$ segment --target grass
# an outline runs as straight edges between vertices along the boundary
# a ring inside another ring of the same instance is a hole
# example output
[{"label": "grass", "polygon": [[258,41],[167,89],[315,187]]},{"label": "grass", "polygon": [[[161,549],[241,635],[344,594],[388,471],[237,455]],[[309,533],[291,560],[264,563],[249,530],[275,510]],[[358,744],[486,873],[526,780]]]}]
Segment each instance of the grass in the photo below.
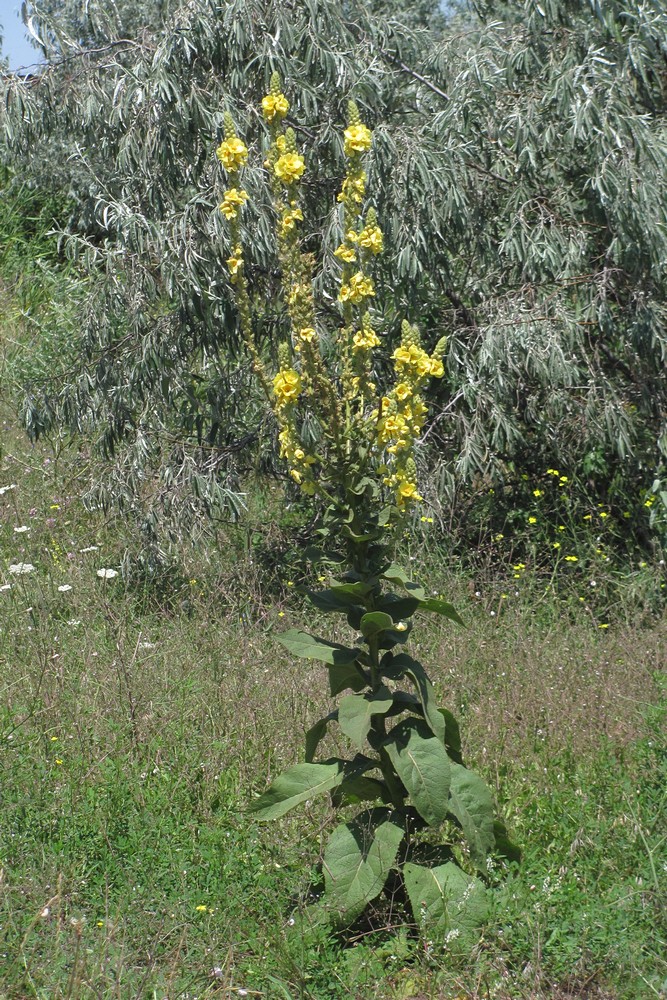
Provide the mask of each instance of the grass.
[{"label": "grass", "polygon": [[[244,811],[247,804],[276,773],[303,756],[303,731],[328,707],[322,672],[316,664],[291,663],[273,635],[305,619],[289,577],[296,578],[296,548],[279,549],[289,512],[279,491],[265,483],[253,488],[245,525],[222,529],[210,544],[184,550],[159,574],[143,570],[131,524],[84,511],[79,500],[82,466],[77,452],[27,445],[6,404],[0,476],[0,514],[0,996],[6,998],[250,997],[400,1000],[461,1000],[595,997],[616,1000],[667,996],[665,899],[667,895],[666,807],[667,621],[633,609],[641,574],[629,574],[625,601],[605,617],[578,584],[570,594],[525,573],[473,582],[444,570],[427,524],[406,540],[404,556],[427,586],[452,600],[470,622],[466,631],[425,618],[410,644],[432,675],[439,697],[461,720],[466,755],[492,784],[512,835],[523,846],[523,864],[489,871],[494,911],[472,955],[462,957],[409,927],[362,928],[347,941],[299,921],[333,812],[319,801],[272,825],[257,825]],[[123,564],[131,570],[103,580],[97,570]],[[30,573],[9,572],[20,563],[33,565]],[[331,636],[330,620],[313,623]]]}]

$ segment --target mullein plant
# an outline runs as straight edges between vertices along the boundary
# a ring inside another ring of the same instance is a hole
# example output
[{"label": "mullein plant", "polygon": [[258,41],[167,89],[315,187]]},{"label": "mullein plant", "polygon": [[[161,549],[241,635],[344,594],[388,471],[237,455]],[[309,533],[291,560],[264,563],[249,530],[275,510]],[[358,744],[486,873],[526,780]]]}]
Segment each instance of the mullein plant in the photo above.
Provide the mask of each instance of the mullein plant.
[{"label": "mullein plant", "polygon": [[[413,452],[428,413],[423,395],[431,379],[443,377],[444,339],[429,354],[416,328],[404,320],[399,344],[391,355],[393,378],[385,394],[378,388],[378,357],[385,347],[375,324],[373,262],[385,243],[373,207],[366,207],[365,159],[373,138],[352,101],[343,140],[347,167],[339,198],[343,236],[334,254],[340,263],[337,292],[341,322],[335,330],[325,328],[313,294],[314,257],[302,251],[300,186],[307,167],[293,130],[283,126],[290,107],[275,74],[261,108],[271,138],[265,161],[275,208],[277,247],[289,331],[278,351],[279,370],[272,375],[256,344],[243,248],[241,214],[249,196],[239,180],[249,154],[228,113],[224,117],[225,137],[216,152],[229,180],[220,208],[227,221],[231,251],[226,263],[235,294],[242,333],[255,371],[277,421],[281,456],[302,492],[319,500],[321,547],[308,550],[313,562],[330,567],[331,580],[325,590],[303,590],[314,609],[344,616],[354,635],[348,646],[293,628],[279,638],[292,654],[321,661],[327,668],[330,694],[338,706],[306,733],[305,760],[282,773],[250,807],[257,819],[272,820],[320,794],[329,793],[334,807],[358,806],[355,817],[335,827],[322,856],[324,891],[313,911],[341,927],[354,923],[385,893],[408,904],[416,922],[465,946],[486,914],[488,902],[484,878],[495,853],[515,856],[484,780],[463,765],[458,723],[447,709],[437,707],[432,685],[422,664],[405,650],[417,612],[435,613],[462,624],[452,605],[430,596],[393,561],[396,538],[420,500]],[[317,759],[318,748],[330,725],[336,725],[351,746],[351,756]]]}]

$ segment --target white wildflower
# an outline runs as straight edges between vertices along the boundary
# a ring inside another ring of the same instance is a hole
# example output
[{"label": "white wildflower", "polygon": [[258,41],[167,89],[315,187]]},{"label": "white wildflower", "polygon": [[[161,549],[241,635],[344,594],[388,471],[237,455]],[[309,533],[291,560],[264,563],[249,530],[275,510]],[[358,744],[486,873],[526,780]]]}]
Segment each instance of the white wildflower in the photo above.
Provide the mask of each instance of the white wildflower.
[{"label": "white wildflower", "polygon": [[9,573],[15,575],[21,575],[31,573],[35,568],[33,564],[21,562],[16,564],[11,564],[9,567]]},{"label": "white wildflower", "polygon": [[97,570],[97,577],[104,579],[112,579],[119,575],[117,571],[111,568],[102,568]]}]

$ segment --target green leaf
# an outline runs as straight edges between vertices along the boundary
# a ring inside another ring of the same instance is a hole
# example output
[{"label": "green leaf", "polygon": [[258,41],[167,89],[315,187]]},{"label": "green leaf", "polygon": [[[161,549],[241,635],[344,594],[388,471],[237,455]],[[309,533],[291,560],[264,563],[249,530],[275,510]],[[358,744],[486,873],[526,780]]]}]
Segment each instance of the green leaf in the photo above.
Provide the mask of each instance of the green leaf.
[{"label": "green leaf", "polygon": [[395,622],[410,618],[419,607],[421,602],[417,598],[409,597],[402,598],[392,594],[388,594],[376,602],[377,610],[385,612],[390,615]]},{"label": "green leaf", "polygon": [[425,718],[434,734],[445,744],[446,730],[445,720],[436,705],[434,690],[421,663],[404,653],[393,656],[389,663],[381,668],[383,675],[395,679],[404,676],[408,676],[415,685]]},{"label": "green leaf", "polygon": [[381,575],[383,578],[401,587],[408,592],[415,598],[421,601],[426,599],[426,594],[422,587],[410,581],[406,573],[401,567],[396,564],[391,564]]},{"label": "green leaf", "polygon": [[366,639],[372,638],[382,632],[393,627],[394,621],[390,615],[379,611],[374,611],[363,615],[360,622],[360,628],[362,633]]},{"label": "green leaf", "polygon": [[296,629],[290,629],[289,631],[278,636],[278,640],[291,652],[300,657],[320,660],[330,665],[343,666],[354,663],[362,650],[348,648],[336,643],[331,643]]},{"label": "green leaf", "polygon": [[443,600],[435,598],[428,598],[419,602],[419,606],[420,610],[430,611],[441,615],[458,624],[465,627],[465,623],[451,604]]},{"label": "green leaf", "polygon": [[453,759],[458,763],[462,763],[461,750],[461,742],[459,725],[454,715],[447,708],[438,708],[445,721],[446,730],[445,741],[445,745]]},{"label": "green leaf", "polygon": [[405,884],[415,920],[425,934],[445,941],[449,950],[460,953],[468,950],[478,937],[478,928],[489,915],[489,902],[485,888],[479,880],[468,875],[452,862],[435,867],[429,867],[408,863],[403,866]]},{"label": "green leaf", "polygon": [[328,763],[302,763],[294,766],[276,778],[269,788],[248,808],[259,820],[269,820],[278,818],[300,803],[333,788],[341,782],[345,776],[344,763],[338,760]]},{"label": "green leaf", "polygon": [[342,691],[350,688],[355,691],[360,691],[367,686],[368,682],[360,668],[356,664],[329,665],[329,684],[331,697],[334,697]]},{"label": "green leaf", "polygon": [[362,695],[358,694],[348,695],[341,699],[338,711],[338,721],[342,731],[359,747],[363,747],[371,725],[373,715],[385,715],[393,705],[393,695],[386,686],[382,685],[376,692]]},{"label": "green leaf", "polygon": [[300,592],[305,594],[312,606],[321,611],[326,612],[348,611],[350,607],[354,603],[353,599],[339,596],[333,589],[327,589],[319,591],[314,591],[305,589]]},{"label": "green leaf", "polygon": [[402,827],[393,821],[391,813],[388,809],[378,808],[361,813],[353,822],[341,825],[334,830],[324,853],[323,864],[325,887],[325,899],[335,912],[334,921],[340,925],[350,924],[360,915],[369,903],[379,895],[394,864],[404,833]]},{"label": "green leaf", "polygon": [[337,808],[346,805],[358,803],[364,801],[381,801],[388,804],[391,800],[388,789],[385,783],[379,779],[362,776],[346,779],[331,792],[332,804]]},{"label": "green leaf", "polygon": [[494,823],[494,810],[492,794],[488,786],[480,776],[459,764],[451,762],[451,777],[449,810],[460,823],[469,846],[472,859],[478,866],[485,867],[486,858],[495,846]]},{"label": "green leaf", "polygon": [[325,735],[329,722],[337,720],[338,714],[337,710],[330,713],[325,717],[319,720],[306,732],[305,741],[305,759],[308,764],[312,762],[320,742]]},{"label": "green leaf", "polygon": [[450,762],[443,743],[431,731],[427,724],[422,720],[411,718],[403,721],[393,729],[383,744],[399,777],[402,781],[420,815],[431,825],[435,826],[444,821],[448,812],[448,798],[450,783]]}]

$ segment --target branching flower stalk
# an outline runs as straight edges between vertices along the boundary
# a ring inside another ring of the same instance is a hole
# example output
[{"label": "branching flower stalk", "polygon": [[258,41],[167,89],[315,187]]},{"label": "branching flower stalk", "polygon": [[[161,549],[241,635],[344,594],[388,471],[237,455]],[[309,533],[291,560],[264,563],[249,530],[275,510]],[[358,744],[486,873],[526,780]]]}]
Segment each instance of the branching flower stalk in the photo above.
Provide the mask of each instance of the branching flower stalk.
[{"label": "branching flower stalk", "polygon": [[[332,698],[342,694],[337,707],[306,734],[306,761],[283,773],[251,807],[259,819],[273,819],[320,792],[330,792],[335,806],[371,802],[352,822],[343,823],[333,832],[322,861],[326,893],[317,912],[337,924],[351,924],[399,877],[417,920],[423,921],[424,911],[436,927],[470,934],[486,913],[486,888],[471,870],[485,871],[489,852],[515,853],[494,813],[492,795],[483,780],[463,766],[458,726],[450,712],[436,707],[433,687],[421,663],[403,651],[417,611],[436,613],[462,624],[454,608],[442,599],[431,598],[392,561],[397,534],[420,500],[413,452],[428,413],[423,394],[432,378],[443,377],[444,339],[427,353],[417,328],[403,321],[400,343],[392,353],[393,379],[385,394],[379,390],[376,362],[384,344],[372,311],[376,292],[372,271],[375,257],[384,251],[384,238],[372,205],[367,207],[365,162],[373,137],[352,101],[344,134],[346,170],[340,193],[342,239],[334,254],[340,263],[337,295],[341,319],[338,330],[326,331],[317,312],[313,291],[313,257],[301,250],[300,228],[304,222],[299,189],[307,166],[292,129],[283,126],[290,107],[276,74],[261,105],[270,140],[265,162],[274,202],[278,259],[289,332],[278,352],[279,369],[271,378],[254,340],[251,300],[245,275],[240,216],[249,196],[237,180],[249,154],[229,115],[225,115],[225,138],[216,151],[230,181],[220,208],[228,222],[231,251],[227,261],[244,339],[279,428],[280,454],[301,491],[322,501],[321,547],[311,557],[336,573],[325,590],[304,590],[315,609],[344,615],[357,638],[347,647],[293,628],[280,639],[294,654],[326,663]],[[333,721],[358,751],[349,759],[315,760],[318,747]],[[468,867],[456,864],[451,845],[459,842]]]}]

